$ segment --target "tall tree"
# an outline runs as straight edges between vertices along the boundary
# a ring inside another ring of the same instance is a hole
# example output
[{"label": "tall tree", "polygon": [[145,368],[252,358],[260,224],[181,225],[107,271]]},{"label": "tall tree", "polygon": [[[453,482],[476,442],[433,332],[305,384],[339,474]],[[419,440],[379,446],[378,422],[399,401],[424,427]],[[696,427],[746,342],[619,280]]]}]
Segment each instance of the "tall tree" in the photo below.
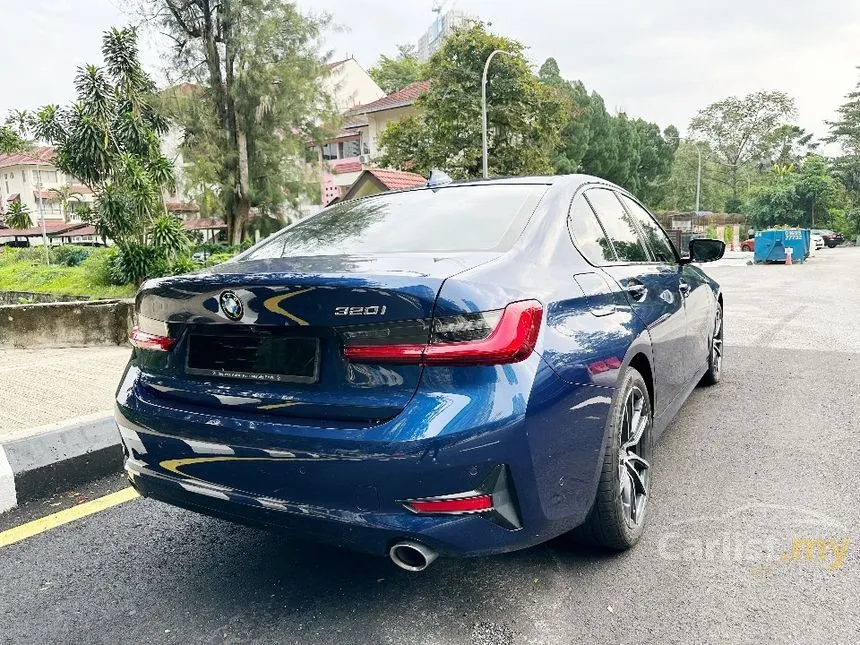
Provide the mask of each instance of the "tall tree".
[{"label": "tall tree", "polygon": [[648,205],[654,205],[658,203],[665,189],[665,185],[671,172],[676,152],[680,142],[680,138],[677,127],[670,125],[661,132],[659,125],[636,118],[633,122],[638,134],[639,148],[639,160],[638,167],[635,172],[638,184],[638,194]]},{"label": "tall tree", "polygon": [[706,143],[697,144],[687,141],[681,141],[673,157],[669,174],[661,183],[658,190],[659,194],[655,200],[648,200],[649,204],[661,209],[673,211],[694,211],[695,203],[699,156],[696,145],[700,148],[702,159],[702,169],[700,187],[700,209],[705,211],[722,212],[730,195],[730,190],[727,182],[723,181],[725,168],[711,160],[711,155]]},{"label": "tall tree", "polygon": [[32,115],[27,110],[10,110],[5,120],[4,124],[0,125],[0,154],[7,153],[21,152],[29,147],[30,143],[28,137],[33,121]]},{"label": "tall tree", "polygon": [[840,181],[852,198],[855,206],[846,214],[846,228],[848,233],[860,235],[860,81],[854,89],[846,95],[846,100],[837,110],[838,118],[834,121],[828,123],[830,131],[826,141],[839,144],[843,150],[843,155],[834,160],[834,174]]},{"label": "tall tree", "polygon": [[200,85],[200,91],[194,94],[193,109],[178,109],[172,116],[186,129],[185,151],[195,160],[204,159],[210,172],[204,173],[207,184],[218,185],[232,244],[240,243],[253,206],[262,214],[277,214],[286,200],[296,202],[314,180],[307,176],[304,154],[308,141],[321,141],[335,119],[332,105],[319,80],[328,73],[320,52],[320,33],[327,20],[302,14],[291,1],[274,0],[149,0],[153,12],[175,44],[173,66],[180,78]]},{"label": "tall tree", "polygon": [[65,173],[83,182],[95,193],[95,207],[88,216],[102,237],[108,237],[117,242],[126,279],[135,282],[162,273],[165,269],[159,264],[174,252],[153,242],[152,231],[156,225],[178,228],[179,224],[167,215],[162,198],[162,189],[173,190],[173,166],[160,152],[161,137],[167,130],[167,121],[153,106],[154,82],[143,70],[138,56],[136,31],[132,28],[105,31],[102,42],[103,66],[88,65],[79,68],[75,80],[78,101],[64,108],[49,104],[39,110],[34,130],[37,137],[53,144],[57,150],[53,164]]},{"label": "tall tree", "polygon": [[837,109],[838,119],[826,122],[830,129],[830,133],[826,140],[840,145],[846,155],[860,156],[860,81],[854,89],[846,95],[846,101]]},{"label": "tall tree", "polygon": [[559,134],[559,144],[556,151],[554,161],[555,170],[560,174],[578,173],[582,167],[582,161],[588,149],[591,135],[590,124],[590,116],[591,100],[582,82],[578,81],[568,81],[562,78],[557,61],[553,58],[548,58],[540,68],[539,77],[544,84],[554,88],[566,98],[566,123]]},{"label": "tall tree", "polygon": [[393,93],[414,82],[422,79],[424,74],[423,66],[418,59],[414,45],[397,45],[398,53],[394,59],[383,54],[374,66],[367,72],[386,94]]},{"label": "tall tree", "polygon": [[796,185],[796,193],[804,215],[808,215],[808,219],[804,224],[812,228],[817,225],[829,224],[828,207],[840,205],[840,189],[838,181],[831,175],[830,170],[825,159],[818,155],[810,155],[803,161],[798,174]]},{"label": "tall tree", "polygon": [[23,150],[27,147],[27,143],[13,128],[4,125],[0,125],[0,154],[19,152]]},{"label": "tall tree", "polygon": [[791,124],[778,127],[771,134],[767,147],[771,149],[771,155],[769,159],[764,159],[771,165],[779,165],[783,166],[800,163],[802,159],[811,154],[819,147],[819,143],[814,141],[814,135],[799,126]]},{"label": "tall tree", "polygon": [[731,191],[732,206],[740,202],[739,182],[743,175],[743,167],[750,162],[769,158],[775,144],[772,134],[780,127],[786,125],[795,114],[795,100],[781,91],[759,91],[742,98],[730,97],[712,104],[699,111],[690,123],[690,130],[693,135],[701,138],[709,144],[713,159],[724,166],[728,174]]},{"label": "tall tree", "polygon": [[770,172],[768,182],[753,188],[749,202],[749,210],[752,223],[758,228],[782,225],[813,227],[833,224],[831,214],[836,210],[840,210],[846,205],[844,192],[832,175],[824,158],[817,155],[810,155],[797,167],[791,165],[785,166],[775,165]]},{"label": "tall tree", "polygon": [[541,82],[531,71],[522,53],[523,45],[516,41],[489,33],[483,24],[476,22],[449,37],[427,63],[426,76],[431,82],[430,88],[417,100],[418,116],[392,124],[382,134],[379,142],[384,151],[381,161],[385,165],[426,173],[433,168],[441,168],[455,178],[476,177],[482,174],[481,123],[481,79],[486,60],[495,49],[503,49],[513,56],[496,56],[490,65],[487,90],[489,170],[492,175],[542,174],[552,171],[552,159],[565,118],[565,100],[557,91]]},{"label": "tall tree", "polygon": [[675,150],[679,139],[677,129],[670,125],[662,134],[658,125],[639,119],[631,119],[625,114],[609,115],[601,96],[595,92],[589,95],[582,82],[565,80],[561,75],[556,59],[548,58],[540,68],[539,77],[543,83],[560,92],[567,100],[567,122],[560,134],[560,142],[554,158],[555,171],[561,174],[580,172],[598,175],[638,193],[647,201],[657,201],[659,187],[669,175]]}]

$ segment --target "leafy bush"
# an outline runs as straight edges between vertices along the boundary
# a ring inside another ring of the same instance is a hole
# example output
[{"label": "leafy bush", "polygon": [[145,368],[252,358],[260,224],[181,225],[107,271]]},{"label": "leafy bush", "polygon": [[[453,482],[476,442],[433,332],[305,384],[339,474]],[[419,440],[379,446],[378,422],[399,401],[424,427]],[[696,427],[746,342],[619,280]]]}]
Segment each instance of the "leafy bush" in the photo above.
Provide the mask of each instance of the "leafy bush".
[{"label": "leafy bush", "polygon": [[68,245],[64,245],[51,248],[51,259],[53,263],[65,266],[78,266],[93,253],[93,247],[88,247]]},{"label": "leafy bush", "polygon": [[175,275],[190,273],[199,269],[199,264],[195,262],[189,257],[180,257],[172,262],[169,268],[170,274]]},{"label": "leafy bush", "polygon": [[109,270],[111,283],[116,285],[127,284],[133,284],[138,285],[148,278],[165,276],[169,274],[169,264],[159,248],[134,242],[127,242],[117,246],[117,251],[111,260]]},{"label": "leafy bush", "polygon": [[22,262],[37,263],[45,264],[45,251],[43,246],[34,246],[32,247],[26,247],[17,250],[17,260]]},{"label": "leafy bush", "polygon": [[209,256],[205,263],[205,266],[208,267],[223,263],[233,258],[235,255],[235,253],[226,252],[222,253],[215,253]]},{"label": "leafy bush", "polygon": [[115,247],[94,249],[92,253],[78,266],[86,272],[94,284],[107,286],[118,284],[113,281],[112,268],[119,250]]},{"label": "leafy bush", "polygon": [[713,226],[708,226],[705,231],[705,236],[710,239],[718,239],[716,228]]},{"label": "leafy bush", "polygon": [[177,218],[167,215],[163,215],[156,218],[149,233],[149,241],[152,246],[159,248],[162,256],[168,259],[174,259],[179,257],[186,253],[189,247],[189,240],[182,228],[182,222]]}]

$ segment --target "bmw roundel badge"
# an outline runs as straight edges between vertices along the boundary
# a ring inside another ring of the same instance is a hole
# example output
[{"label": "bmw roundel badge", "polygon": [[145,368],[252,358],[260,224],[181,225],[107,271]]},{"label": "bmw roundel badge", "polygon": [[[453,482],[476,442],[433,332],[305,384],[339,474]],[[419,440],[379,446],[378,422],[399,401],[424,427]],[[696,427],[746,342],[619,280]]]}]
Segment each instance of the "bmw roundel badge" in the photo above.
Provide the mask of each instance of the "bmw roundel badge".
[{"label": "bmw roundel badge", "polygon": [[236,321],[240,320],[244,314],[244,310],[243,305],[240,299],[233,291],[228,290],[221,293],[219,300],[222,312],[230,319]]}]

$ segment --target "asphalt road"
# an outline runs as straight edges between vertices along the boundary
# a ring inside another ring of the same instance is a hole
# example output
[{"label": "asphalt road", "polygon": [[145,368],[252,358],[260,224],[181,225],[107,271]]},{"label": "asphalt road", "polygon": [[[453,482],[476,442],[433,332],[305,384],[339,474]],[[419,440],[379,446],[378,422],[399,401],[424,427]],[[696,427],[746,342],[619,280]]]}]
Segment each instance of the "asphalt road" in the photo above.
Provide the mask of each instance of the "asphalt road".
[{"label": "asphalt road", "polygon": [[[615,557],[588,551],[562,540],[510,555],[472,560],[440,560],[419,576],[402,572],[384,560],[360,556],[210,519],[141,498],[0,549],[0,643],[424,643],[857,643],[860,639],[860,256],[860,249],[823,250],[813,262],[792,267],[719,265],[709,270],[725,286],[727,346],[724,382],[715,388],[697,390],[663,437],[657,451],[651,514],[642,542],[632,551]],[[68,496],[32,504],[0,519],[0,530],[75,500]],[[79,496],[93,496],[123,486],[118,477],[95,484]]]}]

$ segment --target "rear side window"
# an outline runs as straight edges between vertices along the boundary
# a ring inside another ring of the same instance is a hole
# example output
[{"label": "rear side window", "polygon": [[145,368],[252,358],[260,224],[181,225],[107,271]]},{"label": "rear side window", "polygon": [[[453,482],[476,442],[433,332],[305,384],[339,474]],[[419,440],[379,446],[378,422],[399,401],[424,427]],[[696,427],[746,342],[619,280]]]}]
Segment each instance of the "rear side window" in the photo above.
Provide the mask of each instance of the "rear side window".
[{"label": "rear side window", "polygon": [[414,252],[507,251],[519,236],[546,189],[547,185],[496,184],[473,186],[458,186],[385,194],[335,205],[287,229],[283,232],[253,248],[238,260],[251,260],[263,258]]},{"label": "rear side window", "polygon": [[665,233],[650,214],[636,202],[624,195],[620,195],[627,210],[638,222],[645,236],[646,241],[657,261],[665,263],[676,263],[677,259],[671,242]]},{"label": "rear side window", "polygon": [[615,251],[619,262],[649,262],[650,259],[632,217],[625,211],[614,192],[606,189],[590,189],[585,194],[588,201],[596,213]]},{"label": "rear side window", "polygon": [[578,195],[574,200],[571,209],[569,223],[570,230],[577,248],[592,265],[600,265],[618,261],[615,253],[608,241],[604,232],[593,211],[583,195]]}]

